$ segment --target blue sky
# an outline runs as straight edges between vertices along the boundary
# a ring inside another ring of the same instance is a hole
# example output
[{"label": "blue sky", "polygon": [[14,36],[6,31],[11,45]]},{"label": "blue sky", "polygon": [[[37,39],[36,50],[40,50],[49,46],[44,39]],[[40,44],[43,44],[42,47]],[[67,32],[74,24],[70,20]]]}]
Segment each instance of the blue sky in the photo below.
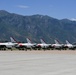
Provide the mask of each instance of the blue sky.
[{"label": "blue sky", "polygon": [[0,10],[5,10],[12,13],[15,13],[23,15],[35,15],[36,14],[47,15],[51,17],[53,17],[58,19],[69,18],[67,19],[76,18],[76,0],[0,0]]}]

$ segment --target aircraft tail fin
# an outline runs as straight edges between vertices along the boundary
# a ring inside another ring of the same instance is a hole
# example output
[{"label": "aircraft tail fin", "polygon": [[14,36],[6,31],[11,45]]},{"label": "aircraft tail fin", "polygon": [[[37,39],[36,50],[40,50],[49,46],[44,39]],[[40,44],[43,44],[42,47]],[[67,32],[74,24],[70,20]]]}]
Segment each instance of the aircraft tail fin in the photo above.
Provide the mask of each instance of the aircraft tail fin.
[{"label": "aircraft tail fin", "polygon": [[44,39],[40,39],[41,43],[45,43],[44,44],[46,43],[42,40]]},{"label": "aircraft tail fin", "polygon": [[66,44],[71,44],[67,41],[66,39]]},{"label": "aircraft tail fin", "polygon": [[56,39],[55,42],[56,44],[60,44],[59,43]]},{"label": "aircraft tail fin", "polygon": [[12,37],[10,37],[11,42],[16,43],[17,41]]},{"label": "aircraft tail fin", "polygon": [[28,38],[25,39],[28,41],[26,42],[31,43],[31,40]]}]

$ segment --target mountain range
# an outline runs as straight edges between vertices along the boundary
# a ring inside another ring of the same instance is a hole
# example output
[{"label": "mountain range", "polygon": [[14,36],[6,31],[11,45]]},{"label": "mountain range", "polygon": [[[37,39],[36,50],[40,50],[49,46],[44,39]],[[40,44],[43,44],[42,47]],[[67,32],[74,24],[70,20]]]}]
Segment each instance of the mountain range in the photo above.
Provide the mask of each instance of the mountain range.
[{"label": "mountain range", "polygon": [[38,14],[29,16],[25,16],[13,13],[10,13],[4,10],[0,10],[0,40],[6,40],[10,41],[10,36],[14,37],[17,41],[21,41],[24,42],[22,41],[26,42],[26,38],[30,38],[33,42],[40,42],[41,37],[43,39],[44,39],[46,43],[54,43],[55,38],[56,39],[60,41],[61,43],[65,43],[65,40],[67,40],[71,42],[71,43],[76,42],[76,21],[71,20],[67,19],[62,19],[60,20],[46,15],[42,15]]}]

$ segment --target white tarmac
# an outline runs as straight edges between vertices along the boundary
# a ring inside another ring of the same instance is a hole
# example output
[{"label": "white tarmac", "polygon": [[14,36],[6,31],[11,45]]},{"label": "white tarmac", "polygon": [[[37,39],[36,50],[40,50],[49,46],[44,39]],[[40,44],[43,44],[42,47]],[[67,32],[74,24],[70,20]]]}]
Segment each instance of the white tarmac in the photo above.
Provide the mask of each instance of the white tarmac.
[{"label": "white tarmac", "polygon": [[76,75],[76,51],[71,51],[73,52],[69,51],[0,51],[0,75]]}]

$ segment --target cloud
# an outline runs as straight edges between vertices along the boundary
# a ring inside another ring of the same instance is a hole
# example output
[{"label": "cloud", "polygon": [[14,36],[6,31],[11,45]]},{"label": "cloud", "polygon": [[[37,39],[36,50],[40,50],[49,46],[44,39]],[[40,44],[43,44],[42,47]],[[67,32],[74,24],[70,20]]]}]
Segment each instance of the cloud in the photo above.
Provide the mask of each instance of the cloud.
[{"label": "cloud", "polygon": [[76,21],[76,18],[72,18],[69,20],[73,21]]},{"label": "cloud", "polygon": [[16,6],[19,8],[25,9],[29,8],[29,6],[21,5]]}]

